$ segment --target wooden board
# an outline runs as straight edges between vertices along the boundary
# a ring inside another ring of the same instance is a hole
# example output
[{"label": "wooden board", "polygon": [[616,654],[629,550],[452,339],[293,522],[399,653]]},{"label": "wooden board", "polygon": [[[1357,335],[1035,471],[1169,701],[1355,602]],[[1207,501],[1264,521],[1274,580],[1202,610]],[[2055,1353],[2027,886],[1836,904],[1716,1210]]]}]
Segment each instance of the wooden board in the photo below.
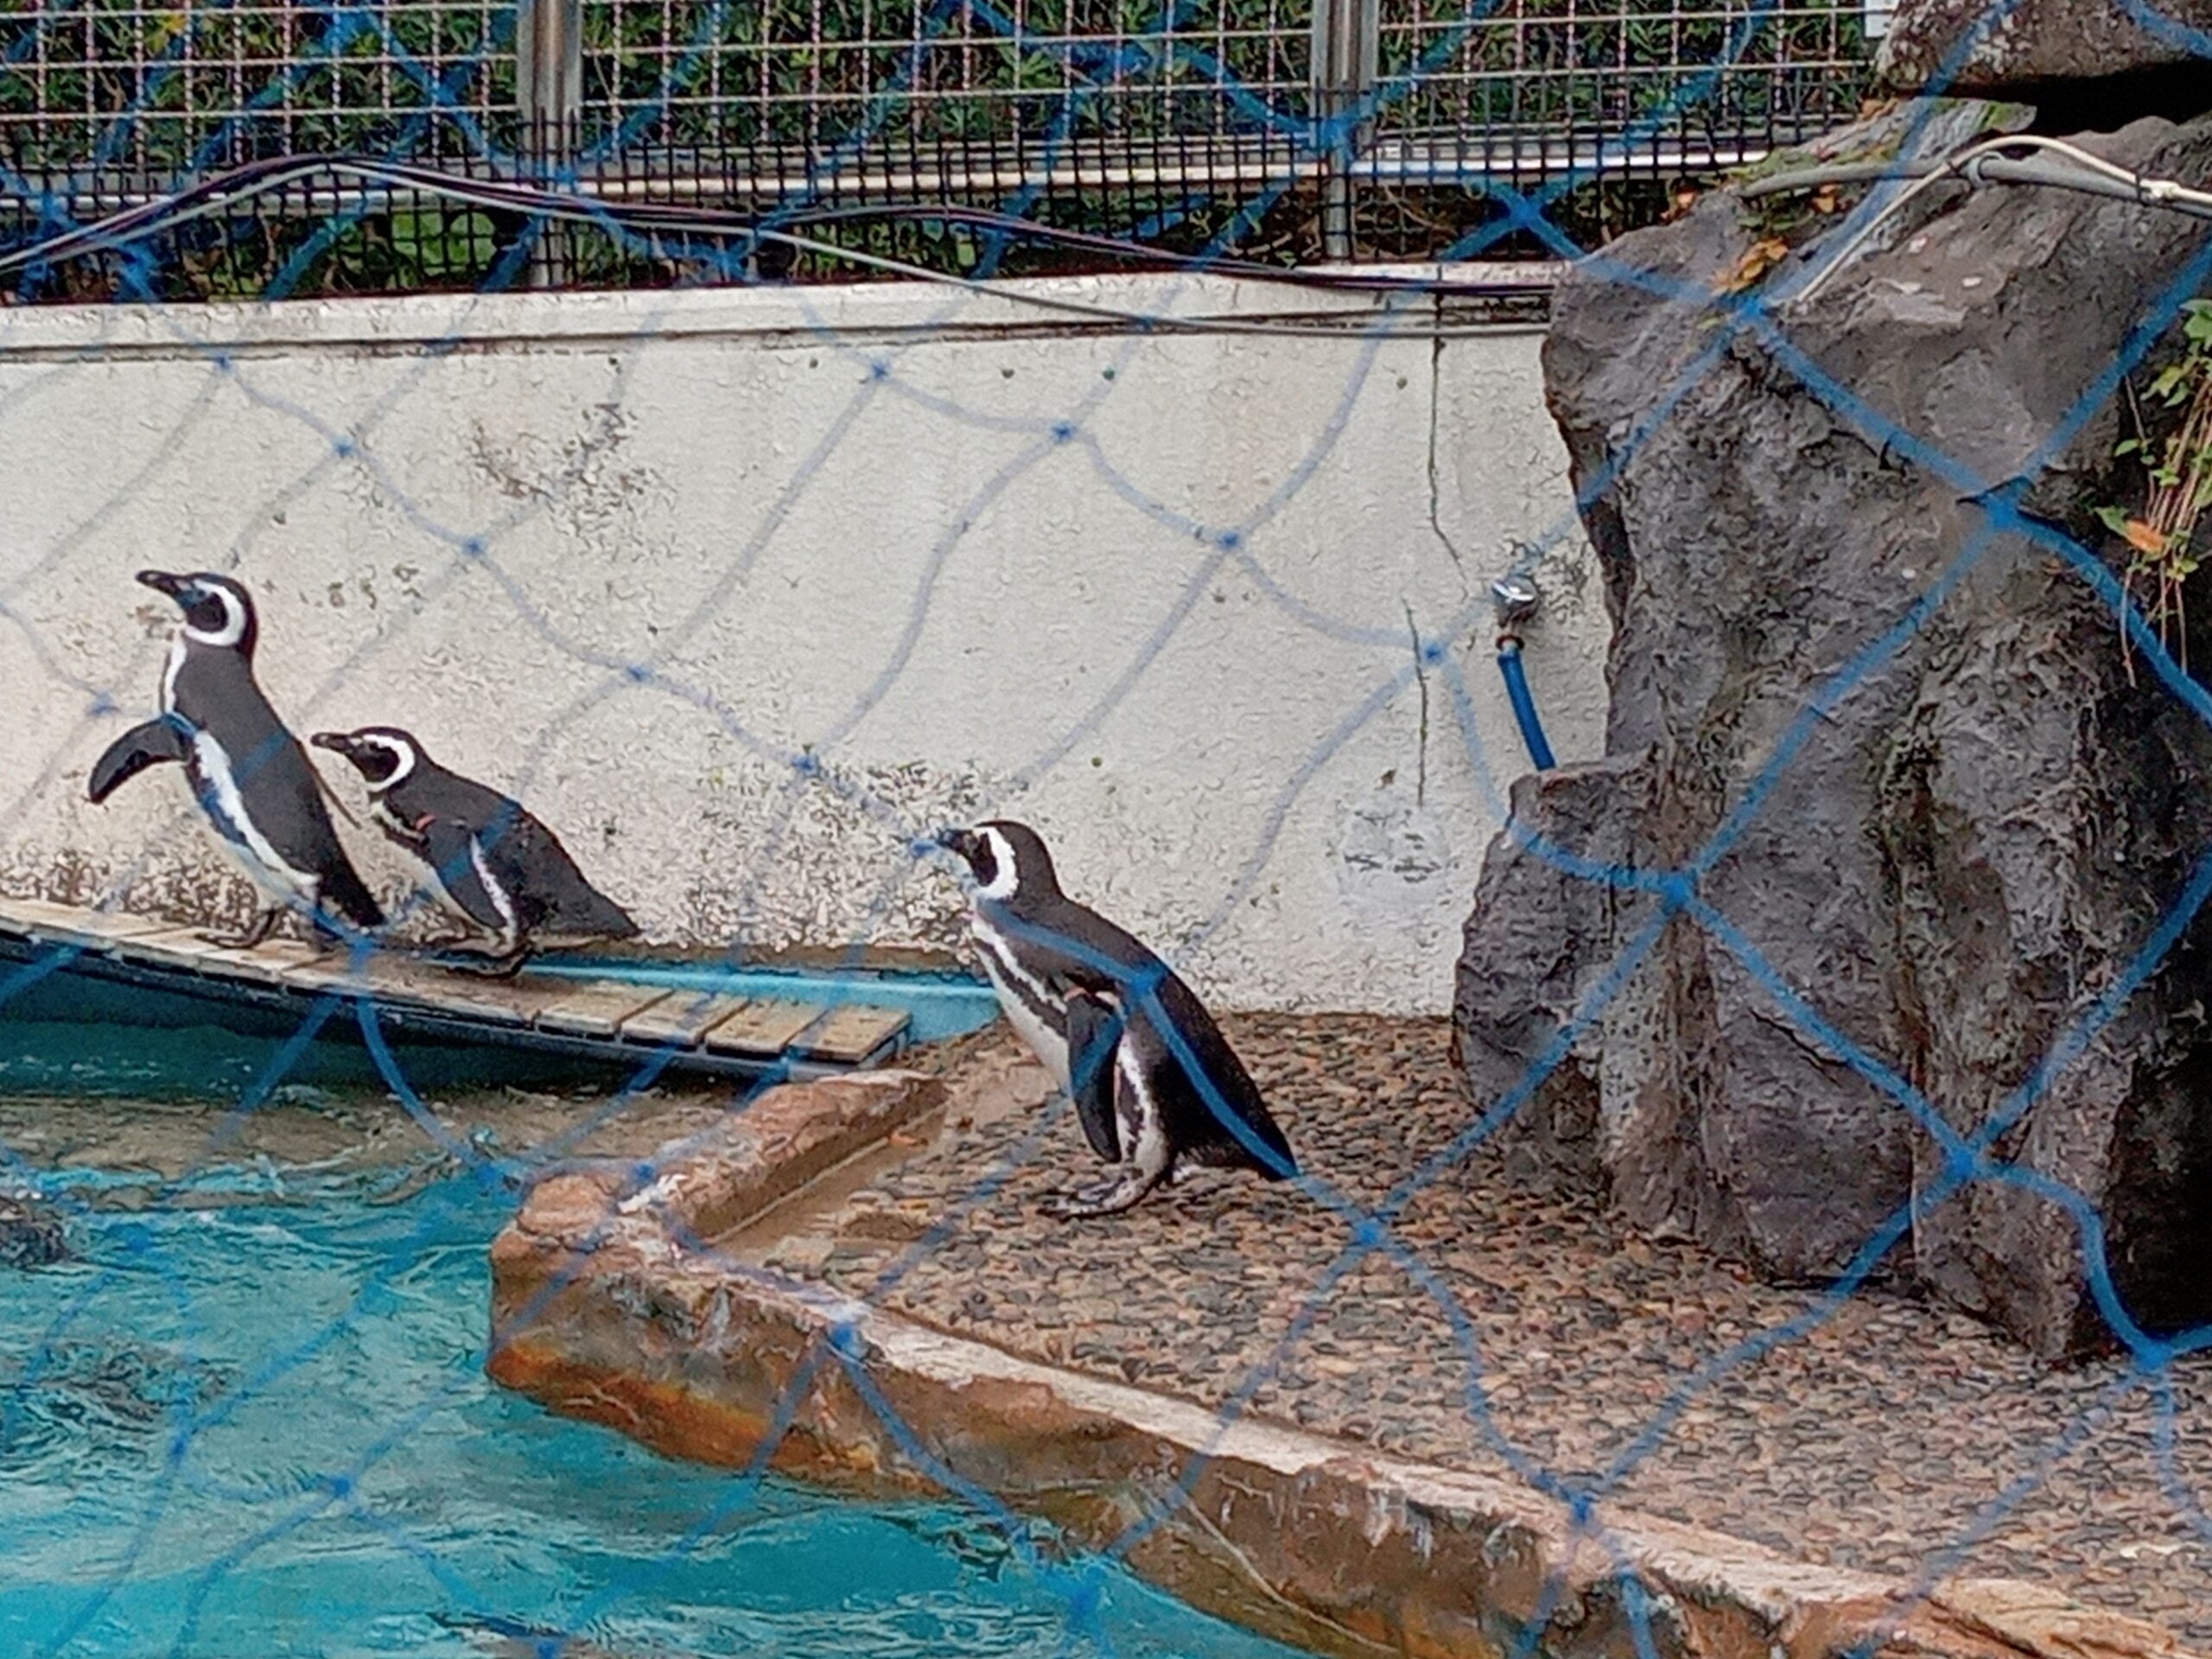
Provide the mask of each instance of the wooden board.
[{"label": "wooden board", "polygon": [[[152,961],[173,965],[181,971],[245,978],[270,985],[291,985],[313,977],[312,949],[298,941],[273,940],[250,952],[219,948],[199,937],[200,929],[176,926],[130,941],[130,957],[135,961]],[[334,953],[329,961],[341,965],[345,958]]]},{"label": "wooden board", "polygon": [[847,1004],[833,1009],[789,1045],[792,1052],[808,1058],[855,1065],[870,1058],[905,1030],[910,1017],[902,1010]]},{"label": "wooden board", "polygon": [[825,1065],[860,1065],[879,1058],[908,1029],[908,1016],[898,1009],[766,1000],[530,970],[503,979],[476,974],[393,947],[356,960],[343,946],[320,951],[300,939],[277,938],[246,951],[210,944],[196,929],[118,912],[101,912],[39,901],[0,899],[0,938],[20,942],[9,949],[68,949],[80,953],[81,970],[207,1000],[267,1006],[272,995],[296,998],[332,994],[370,1000],[397,1025],[432,1031],[439,1040],[545,1046],[616,1060],[642,1044],[669,1050],[671,1065],[747,1076],[785,1056]]},{"label": "wooden board", "polygon": [[817,1020],[823,1012],[818,1006],[784,1001],[758,1001],[715,1025],[706,1035],[702,1046],[709,1052],[747,1056],[779,1056],[796,1036]]},{"label": "wooden board", "polygon": [[533,1021],[542,1031],[611,1039],[620,1032],[625,1021],[664,1000],[668,994],[652,987],[607,981],[556,980],[548,976],[546,982],[550,999],[536,1011]]},{"label": "wooden board", "polygon": [[655,1002],[648,1010],[624,1020],[620,1033],[626,1041],[658,1046],[674,1044],[687,1047],[696,1046],[708,1031],[750,1006],[753,999],[677,988]]},{"label": "wooden board", "polygon": [[516,983],[391,954],[375,955],[356,966],[334,952],[332,959],[340,988],[367,992],[381,1004],[447,1014],[461,1014],[499,1025],[526,1027],[531,1021],[525,993]]},{"label": "wooden board", "polygon": [[55,944],[89,948],[105,948],[125,940],[173,931],[175,924],[162,919],[135,915],[121,911],[94,911],[31,899],[0,899],[0,929],[17,938],[40,938]]},{"label": "wooden board", "polygon": [[165,958],[207,976],[238,977],[315,995],[330,991],[368,998],[398,1009],[446,1012],[507,1025],[528,1025],[529,1014],[510,987],[499,982],[446,969],[392,951],[378,951],[357,961],[347,949],[339,946],[321,953],[300,940],[272,939],[246,952],[215,946],[196,938],[192,930],[179,930],[130,943],[131,956]]},{"label": "wooden board", "polygon": [[372,957],[356,971],[346,958],[334,952],[320,963],[309,961],[287,973],[286,981],[367,995],[403,1008],[461,1014],[505,1026],[531,1027],[552,1033],[613,1039],[625,1021],[664,1001],[667,994],[656,987],[527,972],[504,980],[444,966],[434,961],[390,954]]}]

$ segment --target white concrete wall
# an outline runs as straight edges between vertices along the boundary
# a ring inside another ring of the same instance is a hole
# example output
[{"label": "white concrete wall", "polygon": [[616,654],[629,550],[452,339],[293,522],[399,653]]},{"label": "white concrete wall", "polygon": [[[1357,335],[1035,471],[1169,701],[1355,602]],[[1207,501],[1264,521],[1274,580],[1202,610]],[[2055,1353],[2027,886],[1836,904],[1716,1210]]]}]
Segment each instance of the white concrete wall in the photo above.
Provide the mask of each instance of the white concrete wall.
[{"label": "white concrete wall", "polygon": [[[81,901],[126,889],[130,906],[190,918],[226,869],[171,769],[141,777],[99,810],[82,802],[86,770],[109,739],[151,709],[169,607],[129,579],[140,566],[234,570],[262,597],[262,681],[299,729],[383,721],[415,727],[447,762],[523,794],[657,938],[679,944],[954,944],[957,889],[909,853],[909,837],[949,820],[1015,814],[1046,831],[1070,887],[1160,945],[1204,989],[1228,1005],[1433,1011],[1447,1006],[1458,927],[1496,817],[1459,732],[1440,664],[1414,677],[1412,635],[1444,641],[1472,688],[1481,750],[1500,785],[1527,766],[1492,665],[1484,591],[1518,539],[1556,533],[1571,515],[1563,451],[1541,405],[1535,332],[1471,328],[1444,340],[1137,333],[993,296],[881,285],[800,291],[365,300],[260,308],[18,310],[0,314],[0,454],[6,464],[0,677],[10,734],[0,749],[0,886]],[[1604,618],[1583,543],[1570,531],[1541,567],[1552,606],[1529,657],[1552,738],[1563,758],[1600,747]],[[1029,296],[1243,321],[1372,310],[1375,302],[1219,280],[1146,276],[1022,283]],[[369,833],[350,834],[372,880],[396,887],[402,870]]]}]

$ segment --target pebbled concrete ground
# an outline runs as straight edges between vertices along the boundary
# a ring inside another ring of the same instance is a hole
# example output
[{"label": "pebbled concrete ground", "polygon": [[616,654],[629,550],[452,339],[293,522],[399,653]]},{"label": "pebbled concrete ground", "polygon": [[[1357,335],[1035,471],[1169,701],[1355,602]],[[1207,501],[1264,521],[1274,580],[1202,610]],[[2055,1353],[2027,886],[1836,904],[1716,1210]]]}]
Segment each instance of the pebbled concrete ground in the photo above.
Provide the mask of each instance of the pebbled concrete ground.
[{"label": "pebbled concrete ground", "polygon": [[[1815,1323],[1822,1293],[1758,1284],[1741,1263],[1632,1235],[1593,1205],[1513,1190],[1479,1147],[1413,1198],[1390,1232],[1412,1264],[1381,1249],[1347,1268],[1354,1216],[1247,1176],[1207,1174],[1114,1222],[1066,1225],[1039,1215],[1038,1201],[1065,1183],[1100,1178],[1071,1114],[1001,1027],[947,1057],[951,1096],[942,1125],[862,1172],[810,1216],[788,1217],[764,1258],[927,1322],[1012,1351],[1469,1470],[1599,1484],[1608,1503],[1713,1528],[1817,1561],[1915,1577],[2007,1576],[2048,1583],[2096,1605],[2155,1618],[2197,1646],[2212,1643],[2212,1355],[2183,1361],[2163,1393],[2117,1360],[2056,1371],[1975,1324],[1887,1288],[1866,1289]],[[1447,1056],[1443,1020],[1255,1014],[1227,1024],[1307,1169],[1350,1206],[1370,1208],[1466,1130],[1476,1114]]]}]

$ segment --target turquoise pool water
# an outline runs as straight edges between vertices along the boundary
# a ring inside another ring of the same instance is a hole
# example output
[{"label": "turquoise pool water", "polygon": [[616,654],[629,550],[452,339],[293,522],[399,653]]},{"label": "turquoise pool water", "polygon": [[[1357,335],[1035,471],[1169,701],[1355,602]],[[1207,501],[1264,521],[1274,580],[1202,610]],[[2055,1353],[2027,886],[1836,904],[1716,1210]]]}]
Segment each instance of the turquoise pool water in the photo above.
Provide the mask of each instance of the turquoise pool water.
[{"label": "turquoise pool water", "polygon": [[[480,1372],[487,1301],[486,1245],[512,1200],[461,1179],[381,1207],[344,1183],[293,1205],[193,1202],[81,1211],[71,1220],[77,1261],[27,1272],[0,1268],[0,1654],[276,1659],[289,1656],[873,1656],[888,1659],[1112,1655],[1126,1659],[1289,1659],[1289,1651],[1205,1618],[1097,1562],[1042,1567],[964,1509],[859,1506],[658,1458],[614,1433],[555,1418],[487,1383]],[[112,1182],[86,1174],[73,1197],[113,1203]]]}]

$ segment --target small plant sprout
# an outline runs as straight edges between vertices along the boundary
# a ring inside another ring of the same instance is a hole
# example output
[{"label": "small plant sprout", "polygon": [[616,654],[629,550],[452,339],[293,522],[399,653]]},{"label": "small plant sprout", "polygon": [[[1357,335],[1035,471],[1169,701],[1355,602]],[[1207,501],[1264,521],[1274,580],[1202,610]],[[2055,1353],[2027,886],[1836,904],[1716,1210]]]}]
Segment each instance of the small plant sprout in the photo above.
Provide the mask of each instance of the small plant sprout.
[{"label": "small plant sprout", "polygon": [[2183,342],[2182,353],[2154,377],[2143,394],[2130,397],[2134,435],[2115,446],[2115,457],[2137,459],[2144,470],[2145,493],[2139,511],[2108,505],[2097,509],[2100,518],[2130,550],[2125,583],[2130,601],[2138,601],[2138,583],[2148,583],[2146,612],[2164,646],[2178,640],[2183,665],[2187,666],[2183,585],[2201,561],[2195,534],[2212,500],[2212,299],[2199,298],[2183,307],[2179,324]]}]

